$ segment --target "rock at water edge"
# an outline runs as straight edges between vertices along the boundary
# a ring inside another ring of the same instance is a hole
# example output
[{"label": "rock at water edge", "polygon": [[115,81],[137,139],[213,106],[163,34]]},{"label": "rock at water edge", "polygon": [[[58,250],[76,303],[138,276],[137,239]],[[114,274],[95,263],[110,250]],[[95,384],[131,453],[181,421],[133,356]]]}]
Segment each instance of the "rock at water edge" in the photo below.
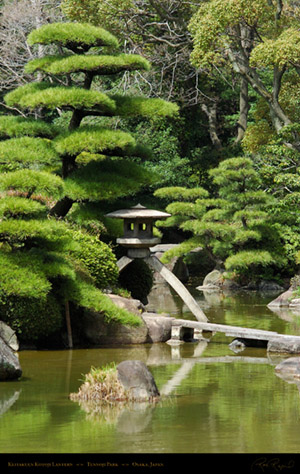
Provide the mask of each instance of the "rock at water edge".
[{"label": "rock at water edge", "polygon": [[267,351],[272,352],[293,353],[300,353],[300,344],[299,337],[290,337],[284,338],[278,338],[270,339],[267,346]]},{"label": "rock at water edge", "polygon": [[151,373],[147,367],[143,362],[136,360],[128,360],[120,363],[117,367],[118,374],[118,378],[121,383],[125,389],[129,391],[131,396],[134,400],[141,401],[145,401],[154,398],[159,397],[159,392],[154,379]]},{"label": "rock at water edge", "polygon": [[272,307],[276,307],[289,306],[290,302],[290,301],[293,297],[293,291],[291,287],[290,289],[289,289],[281,294],[275,299],[270,302],[267,306],[271,308]]},{"label": "rock at water edge", "polygon": [[18,351],[19,349],[19,345],[17,337],[15,332],[12,328],[2,321],[0,321],[0,336],[9,347],[14,351]]},{"label": "rock at water edge", "polygon": [[147,342],[155,343],[158,342],[165,342],[169,340],[171,336],[171,331],[173,318],[169,316],[163,316],[156,313],[148,313],[146,312],[142,314],[142,318],[145,322],[148,329],[148,337]]},{"label": "rock at water edge", "polygon": [[9,346],[4,342],[2,338],[0,338],[0,381],[15,379],[20,378],[22,374],[22,370],[17,356]]}]

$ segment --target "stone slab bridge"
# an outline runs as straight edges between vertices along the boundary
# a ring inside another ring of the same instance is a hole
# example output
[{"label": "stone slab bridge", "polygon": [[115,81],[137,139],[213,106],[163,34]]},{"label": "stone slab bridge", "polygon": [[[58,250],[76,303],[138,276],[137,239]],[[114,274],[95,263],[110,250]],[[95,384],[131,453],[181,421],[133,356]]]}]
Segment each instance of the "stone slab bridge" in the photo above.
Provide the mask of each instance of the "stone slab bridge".
[{"label": "stone slab bridge", "polygon": [[222,333],[226,336],[232,337],[242,342],[247,346],[254,346],[267,347],[269,351],[277,352],[300,353],[300,336],[280,334],[276,332],[257,329],[232,326],[198,321],[194,321],[174,318],[172,321],[171,338],[168,342],[172,344],[180,343],[180,341],[185,341],[187,342],[200,339],[205,335],[212,336],[217,333]]}]

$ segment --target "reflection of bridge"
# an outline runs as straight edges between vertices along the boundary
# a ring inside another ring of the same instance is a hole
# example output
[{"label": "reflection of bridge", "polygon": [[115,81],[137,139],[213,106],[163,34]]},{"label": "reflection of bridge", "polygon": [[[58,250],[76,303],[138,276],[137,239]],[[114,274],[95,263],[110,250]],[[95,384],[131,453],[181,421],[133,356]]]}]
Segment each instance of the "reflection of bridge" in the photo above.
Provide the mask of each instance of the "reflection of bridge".
[{"label": "reflection of bridge", "polygon": [[[194,366],[197,364],[231,363],[239,363],[272,364],[272,360],[268,357],[257,357],[235,356],[204,357],[202,355],[207,346],[207,342],[201,341],[196,345],[193,357],[185,358],[180,358],[179,347],[172,347],[171,359],[166,362],[167,364],[174,363],[180,364],[179,368],[172,377],[160,390],[161,395],[166,396],[170,395],[181,383],[189,374]],[[148,360],[146,365],[161,365],[158,359],[156,362]]]},{"label": "reflection of bridge", "polygon": [[[261,341],[267,347],[268,342],[279,342],[291,347],[296,345],[300,348],[300,336],[286,335],[271,331],[249,328],[224,325],[198,321],[194,321],[182,319],[173,319],[172,322],[171,341],[176,342],[181,341],[187,341],[201,338],[202,332],[207,332],[212,335],[216,333],[222,333],[226,336],[230,336],[235,338],[242,339],[249,346],[257,344],[257,341]],[[288,351],[289,352],[297,352],[293,350]]]}]

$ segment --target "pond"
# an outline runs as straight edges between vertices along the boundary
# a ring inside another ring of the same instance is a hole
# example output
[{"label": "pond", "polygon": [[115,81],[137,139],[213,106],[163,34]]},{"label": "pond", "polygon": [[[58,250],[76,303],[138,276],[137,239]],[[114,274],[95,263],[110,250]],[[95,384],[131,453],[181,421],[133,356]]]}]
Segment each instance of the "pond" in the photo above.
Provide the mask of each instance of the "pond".
[{"label": "pond", "polygon": [[[19,356],[24,375],[20,381],[0,382],[0,453],[295,453],[299,452],[300,428],[300,405],[299,386],[285,381],[275,374],[274,367],[282,360],[282,356],[268,354],[266,349],[250,348],[236,354],[229,348],[230,338],[216,335],[209,343],[186,343],[174,348],[165,343],[60,351],[20,351]],[[68,399],[69,394],[78,390],[84,374],[88,373],[91,366],[102,366],[113,361],[117,363],[127,359],[139,359],[146,363],[153,374],[159,389],[168,396],[157,404],[133,406],[128,408],[108,407],[95,413],[87,407],[83,408]],[[288,311],[274,313],[265,306],[277,295],[263,295],[256,293],[234,293],[230,294],[194,292],[195,297],[211,322],[252,327],[292,334],[300,334],[300,317]],[[161,287],[166,299],[153,292],[149,305],[181,317],[194,318],[185,309],[180,301],[167,288]]]}]

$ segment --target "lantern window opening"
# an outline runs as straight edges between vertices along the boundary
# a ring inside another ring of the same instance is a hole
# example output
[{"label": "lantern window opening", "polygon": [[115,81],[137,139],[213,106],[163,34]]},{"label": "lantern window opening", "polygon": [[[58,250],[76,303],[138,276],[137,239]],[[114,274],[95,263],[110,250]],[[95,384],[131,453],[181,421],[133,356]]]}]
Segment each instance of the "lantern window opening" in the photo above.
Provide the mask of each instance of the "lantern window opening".
[{"label": "lantern window opening", "polygon": [[139,223],[139,231],[144,231],[144,233],[147,229],[147,224],[145,223]]}]

